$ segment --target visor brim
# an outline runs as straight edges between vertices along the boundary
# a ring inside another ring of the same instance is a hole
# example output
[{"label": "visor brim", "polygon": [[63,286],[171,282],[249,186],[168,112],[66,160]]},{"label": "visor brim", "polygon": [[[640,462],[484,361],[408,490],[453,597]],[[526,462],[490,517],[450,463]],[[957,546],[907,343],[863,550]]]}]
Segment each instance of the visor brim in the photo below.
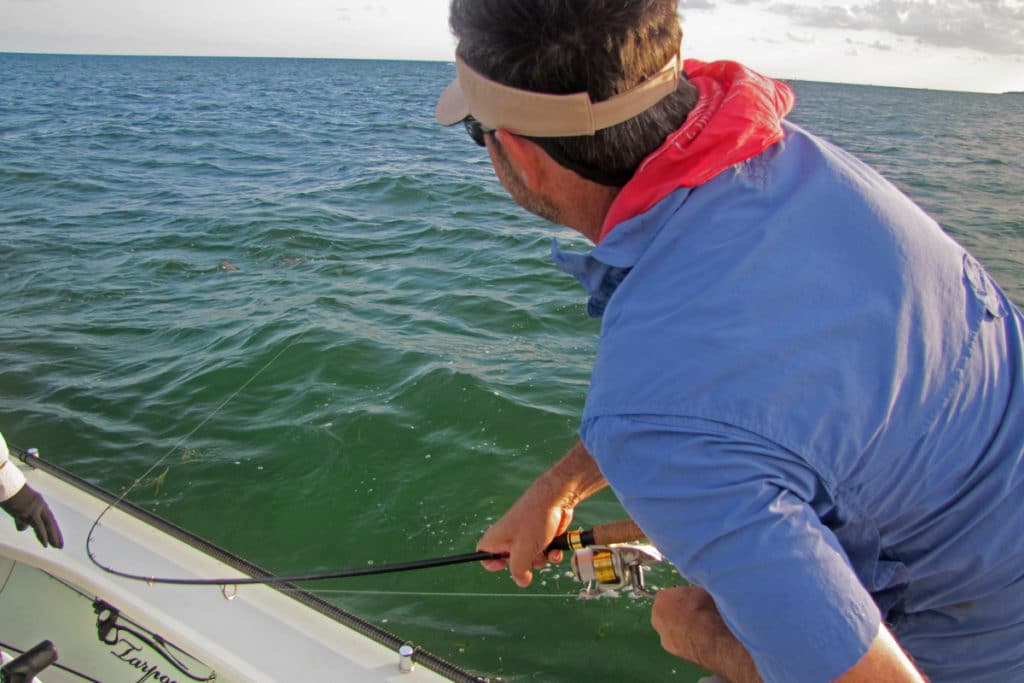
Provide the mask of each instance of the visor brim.
[{"label": "visor brim", "polygon": [[460,122],[470,115],[470,109],[458,79],[452,81],[439,98],[436,107],[436,119],[442,126],[450,126]]},{"label": "visor brim", "polygon": [[504,129],[516,134],[537,137],[559,137],[592,136],[597,131],[617,125],[640,114],[677,89],[682,72],[682,60],[677,52],[668,63],[654,75],[630,89],[603,101],[593,103],[586,92],[561,95],[528,91],[511,87],[487,78],[470,67],[456,54],[457,78],[447,87],[437,103],[436,120],[446,126],[458,123],[470,115],[492,129]]}]

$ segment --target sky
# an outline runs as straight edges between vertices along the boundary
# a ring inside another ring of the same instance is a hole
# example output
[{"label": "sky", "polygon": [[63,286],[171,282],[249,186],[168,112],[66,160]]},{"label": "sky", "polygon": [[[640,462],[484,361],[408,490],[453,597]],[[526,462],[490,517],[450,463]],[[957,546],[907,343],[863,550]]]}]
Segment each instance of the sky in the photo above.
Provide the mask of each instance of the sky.
[{"label": "sky", "polygon": [[[1024,0],[684,0],[680,5],[684,34],[683,55],[703,59],[734,59],[775,78],[981,92],[1024,91]],[[447,0],[53,0],[0,0],[0,52],[301,57],[452,60],[454,45],[447,26]]]}]

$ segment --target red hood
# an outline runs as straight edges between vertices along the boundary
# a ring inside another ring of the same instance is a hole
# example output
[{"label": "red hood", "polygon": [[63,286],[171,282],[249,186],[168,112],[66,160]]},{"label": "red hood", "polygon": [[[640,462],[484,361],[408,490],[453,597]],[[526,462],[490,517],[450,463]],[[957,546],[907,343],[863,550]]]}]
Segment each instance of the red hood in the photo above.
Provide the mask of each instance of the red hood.
[{"label": "red hood", "polygon": [[644,160],[631,180],[626,184],[613,203],[605,219],[600,239],[604,238],[616,225],[645,212],[670,193],[682,187],[695,187],[708,181],[727,168],[759,154],[783,138],[782,118],[793,108],[795,98],[792,89],[785,84],[765,77],[735,62],[725,61],[706,63],[693,59],[684,61],[686,74],[699,91],[699,100],[683,127],[671,135],[661,147]]}]

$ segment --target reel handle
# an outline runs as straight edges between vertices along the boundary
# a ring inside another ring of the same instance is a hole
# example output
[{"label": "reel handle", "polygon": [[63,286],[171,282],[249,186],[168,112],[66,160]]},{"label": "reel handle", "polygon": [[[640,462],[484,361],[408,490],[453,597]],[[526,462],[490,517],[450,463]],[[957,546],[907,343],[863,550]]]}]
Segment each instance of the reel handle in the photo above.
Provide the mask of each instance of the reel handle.
[{"label": "reel handle", "polygon": [[644,533],[633,520],[627,519],[596,526],[591,529],[569,531],[554,538],[545,551],[560,550],[576,550],[595,545],[607,545],[637,541],[647,538]]}]

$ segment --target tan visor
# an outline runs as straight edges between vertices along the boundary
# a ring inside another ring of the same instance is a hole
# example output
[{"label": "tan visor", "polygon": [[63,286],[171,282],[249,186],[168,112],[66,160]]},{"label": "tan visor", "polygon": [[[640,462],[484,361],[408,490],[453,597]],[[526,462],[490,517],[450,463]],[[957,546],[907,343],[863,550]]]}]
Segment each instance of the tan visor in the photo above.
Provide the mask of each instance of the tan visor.
[{"label": "tan visor", "polygon": [[457,77],[442,94],[437,104],[436,119],[443,125],[454,125],[470,115],[487,126],[530,137],[564,137],[593,135],[596,131],[616,125],[637,116],[677,89],[682,65],[678,52],[659,72],[632,89],[601,102],[593,103],[586,92],[564,95],[547,94],[513,88],[488,79],[471,68],[456,55]]}]

